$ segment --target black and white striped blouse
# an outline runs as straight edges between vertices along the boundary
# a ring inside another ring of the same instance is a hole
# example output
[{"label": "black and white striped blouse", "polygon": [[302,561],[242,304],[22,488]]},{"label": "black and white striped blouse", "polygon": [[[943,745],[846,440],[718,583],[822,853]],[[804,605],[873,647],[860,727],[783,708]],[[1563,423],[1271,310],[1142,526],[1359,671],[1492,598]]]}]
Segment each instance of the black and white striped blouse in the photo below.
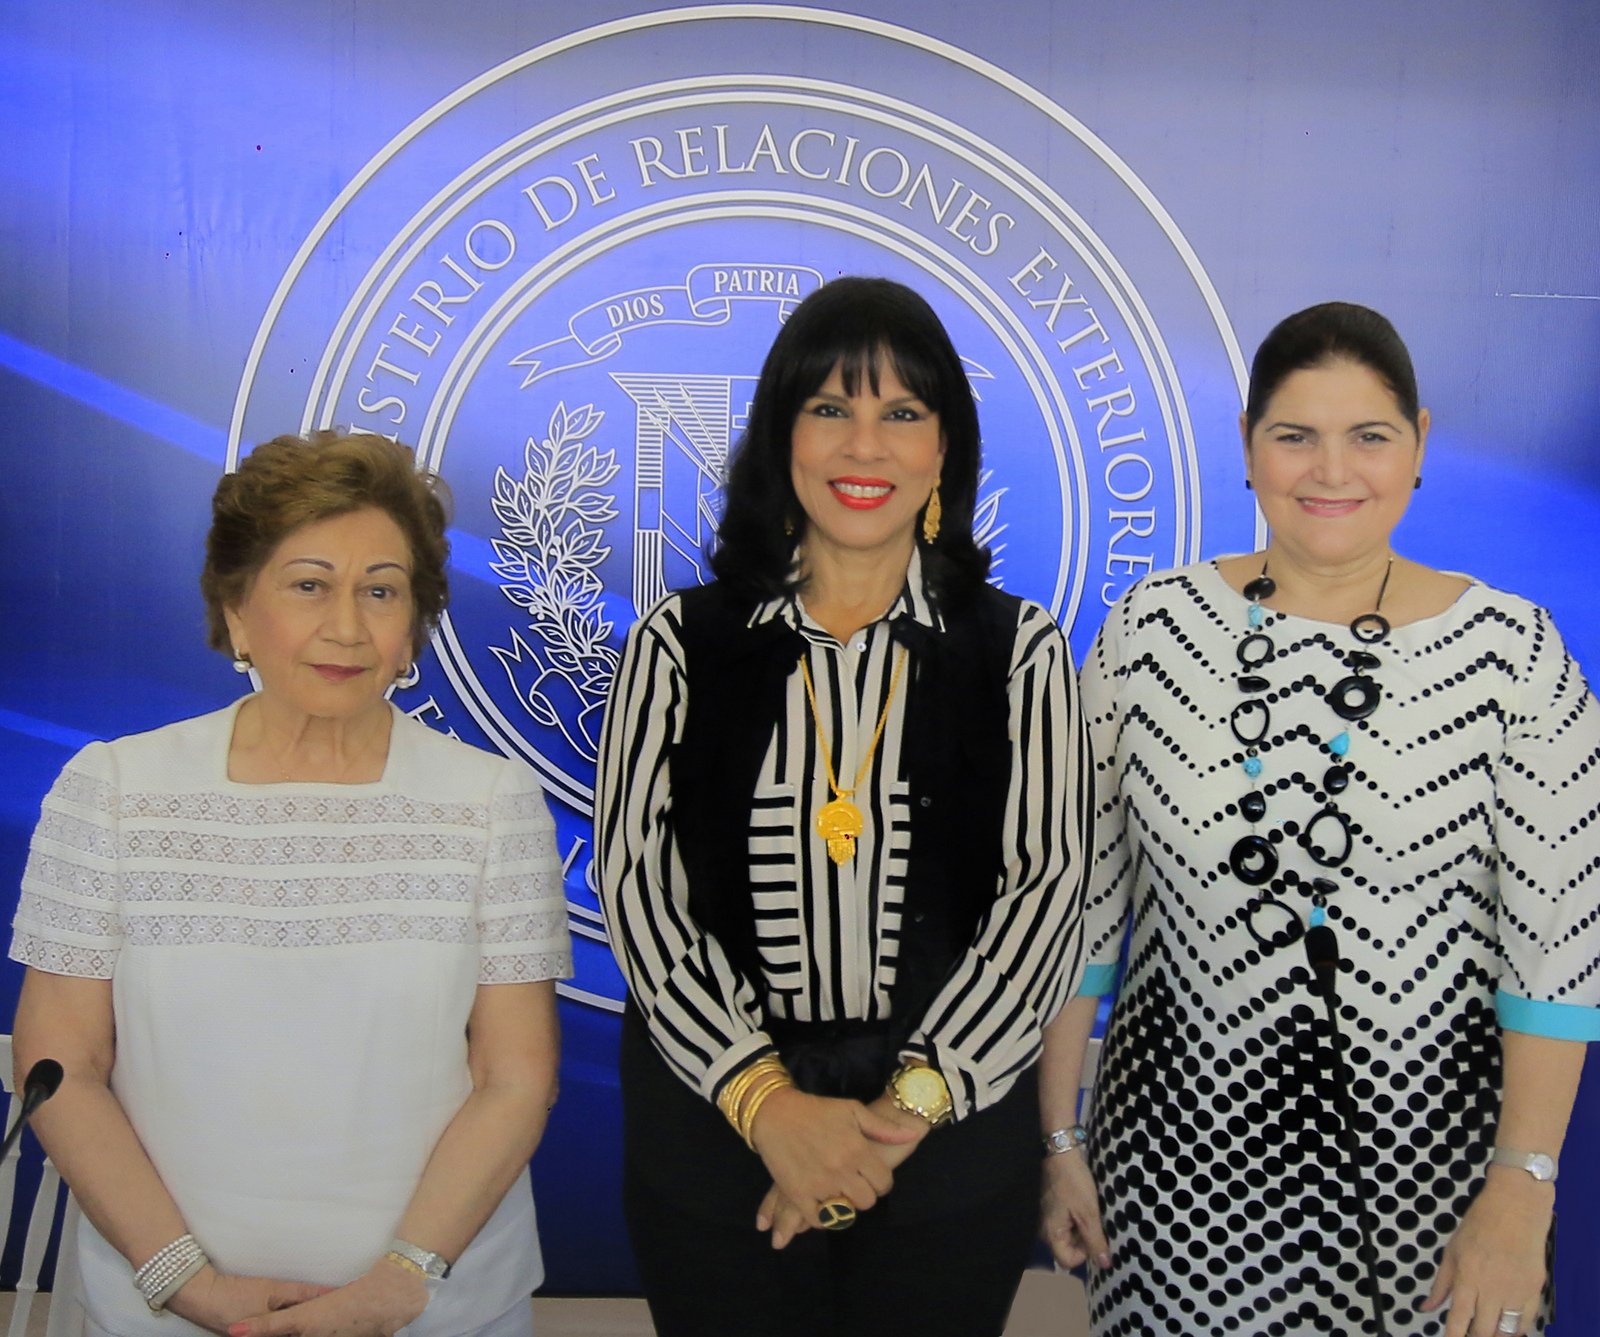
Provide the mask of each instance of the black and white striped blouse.
[{"label": "black and white striped blouse", "polygon": [[[710,1099],[723,1081],[772,1043],[762,1029],[764,1015],[802,1022],[885,1018],[895,971],[910,833],[908,790],[901,758],[906,695],[903,682],[890,704],[883,739],[855,795],[866,822],[854,861],[836,866],[815,831],[815,813],[831,796],[801,673],[796,668],[760,774],[749,821],[749,848],[762,979],[741,979],[718,944],[689,918],[684,869],[672,836],[668,752],[682,734],[691,684],[685,680],[678,596],[668,596],[633,628],[615,681],[600,756],[596,816],[600,893],[614,951],[657,1047],[686,1081]],[[1007,677],[1013,763],[1003,840],[1005,873],[974,941],[913,1032],[902,1053],[938,1067],[950,1084],[958,1117],[995,1102],[1038,1054],[1041,1028],[1059,1009],[1079,964],[1085,829],[1090,818],[1092,777],[1068,644],[1045,608],[1022,603]],[[854,780],[872,740],[900,651],[889,624],[904,616],[941,631],[914,555],[905,591],[882,616],[841,643],[808,617],[797,598],[774,599],[755,610],[751,625],[781,618],[800,630],[840,784]]]}]

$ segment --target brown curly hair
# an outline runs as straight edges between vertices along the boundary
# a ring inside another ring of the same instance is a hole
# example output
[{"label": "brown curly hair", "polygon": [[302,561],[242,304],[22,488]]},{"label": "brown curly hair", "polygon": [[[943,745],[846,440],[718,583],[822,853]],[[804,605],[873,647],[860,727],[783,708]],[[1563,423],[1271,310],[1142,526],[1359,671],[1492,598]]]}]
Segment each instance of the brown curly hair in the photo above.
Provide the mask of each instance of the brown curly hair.
[{"label": "brown curly hair", "polygon": [[282,435],[254,448],[216,487],[200,587],[206,603],[209,647],[231,655],[233,648],[223,609],[239,607],[275,548],[292,532],[309,524],[373,507],[390,516],[406,538],[412,559],[413,655],[419,655],[448,601],[447,487],[436,475],[418,472],[411,449],[376,434],[342,434],[326,428],[304,436]]}]

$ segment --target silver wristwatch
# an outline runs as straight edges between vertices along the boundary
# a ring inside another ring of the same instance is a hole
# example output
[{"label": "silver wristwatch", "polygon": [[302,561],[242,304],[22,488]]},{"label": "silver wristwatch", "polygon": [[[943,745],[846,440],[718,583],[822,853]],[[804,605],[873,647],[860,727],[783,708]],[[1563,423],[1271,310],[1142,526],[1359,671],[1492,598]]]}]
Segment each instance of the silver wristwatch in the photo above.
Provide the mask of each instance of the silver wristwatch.
[{"label": "silver wristwatch", "polygon": [[1553,1182],[1557,1175],[1557,1160],[1546,1153],[1531,1153],[1495,1146],[1490,1163],[1524,1170],[1540,1183]]},{"label": "silver wristwatch", "polygon": [[452,1265],[438,1253],[424,1249],[403,1239],[395,1238],[390,1242],[389,1250],[419,1267],[426,1278],[433,1280],[443,1280],[450,1275]]}]

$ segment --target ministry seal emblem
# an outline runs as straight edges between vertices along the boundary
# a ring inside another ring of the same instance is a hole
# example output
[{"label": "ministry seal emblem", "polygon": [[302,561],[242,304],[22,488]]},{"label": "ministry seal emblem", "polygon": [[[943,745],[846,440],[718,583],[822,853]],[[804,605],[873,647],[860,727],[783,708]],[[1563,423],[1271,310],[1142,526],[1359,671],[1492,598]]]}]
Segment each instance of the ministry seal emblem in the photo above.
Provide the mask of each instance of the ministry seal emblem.
[{"label": "ministry seal emblem", "polygon": [[[396,699],[423,720],[529,761],[542,777],[562,832],[579,973],[566,994],[614,1009],[622,996],[590,881],[588,826],[603,709],[627,627],[667,591],[702,580],[728,455],[741,433],[760,360],[789,311],[817,286],[840,273],[883,274],[917,287],[939,311],[961,352],[980,402],[986,460],[978,520],[1000,583],[1053,609],[1081,654],[1110,603],[1140,575],[1199,556],[1203,534],[1247,541],[1251,515],[1234,490],[1203,486],[1210,470],[1231,471],[1233,446],[1202,450],[1196,424],[1227,435],[1240,405],[1243,363],[1216,294],[1178,228],[1131,169],[1067,112],[990,63],[902,28],[818,9],[727,5],[663,11],[596,26],[508,60],[421,114],[336,199],[280,284],[250,355],[232,421],[229,460],[292,423],[376,430],[407,442],[454,492],[453,601],[419,683]],[[318,258],[335,265],[341,306],[308,277]]]}]

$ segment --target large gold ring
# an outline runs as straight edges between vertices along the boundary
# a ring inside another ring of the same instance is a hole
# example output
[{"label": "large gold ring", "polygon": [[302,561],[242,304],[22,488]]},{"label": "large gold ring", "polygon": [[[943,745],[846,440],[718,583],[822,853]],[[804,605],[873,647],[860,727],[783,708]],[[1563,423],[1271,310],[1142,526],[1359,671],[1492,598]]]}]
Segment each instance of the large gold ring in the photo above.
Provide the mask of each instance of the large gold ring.
[{"label": "large gold ring", "polygon": [[855,1224],[857,1216],[856,1209],[846,1198],[840,1197],[827,1200],[819,1204],[817,1222],[820,1227],[832,1231],[845,1231]]}]

